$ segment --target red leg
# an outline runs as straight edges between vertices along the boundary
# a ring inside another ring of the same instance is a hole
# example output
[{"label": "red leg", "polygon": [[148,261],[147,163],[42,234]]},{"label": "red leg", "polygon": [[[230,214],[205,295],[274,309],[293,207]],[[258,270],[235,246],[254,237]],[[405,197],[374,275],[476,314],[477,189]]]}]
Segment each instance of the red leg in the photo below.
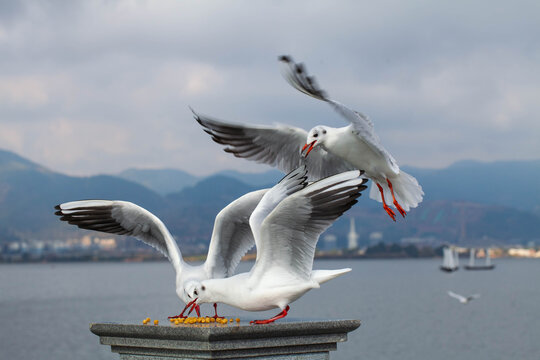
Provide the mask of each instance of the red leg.
[{"label": "red leg", "polygon": [[179,315],[167,317],[170,319],[182,318],[186,318],[188,316],[183,315],[186,310],[196,301],[194,300],[187,304]]},{"label": "red leg", "polygon": [[197,314],[198,317],[200,317],[200,306],[194,302],[198,299],[196,299],[192,302],[193,304],[189,312],[188,311],[188,316],[190,315],[193,310],[195,310]]},{"label": "red leg", "polygon": [[216,314],[212,317],[215,319],[219,318],[223,318],[224,317],[218,316],[217,311],[217,303],[214,303],[213,305],[215,313]]},{"label": "red leg", "polygon": [[258,320],[250,321],[250,324],[266,324],[274,322],[276,320],[284,317],[287,316],[288,312],[290,308],[288,304],[285,309],[281,312],[275,316],[269,319],[265,320]]},{"label": "red leg", "polygon": [[400,205],[395,198],[392,184],[387,178],[387,182],[392,195],[393,201],[393,203],[402,216],[403,217],[405,217],[406,213],[405,211]]},{"label": "red leg", "polygon": [[382,199],[383,207],[387,213],[392,219],[392,220],[396,221],[394,211],[386,204],[384,196],[383,190],[380,184],[376,183],[379,190],[381,194]]}]

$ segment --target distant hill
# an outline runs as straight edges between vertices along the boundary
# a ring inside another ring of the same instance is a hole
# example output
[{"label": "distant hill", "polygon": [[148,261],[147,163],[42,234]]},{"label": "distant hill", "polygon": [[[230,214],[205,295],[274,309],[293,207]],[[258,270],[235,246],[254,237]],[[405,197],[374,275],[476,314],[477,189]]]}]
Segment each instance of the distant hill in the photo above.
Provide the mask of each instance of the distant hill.
[{"label": "distant hill", "polygon": [[270,170],[263,173],[244,173],[232,170],[226,170],[218,173],[215,175],[220,175],[228,177],[234,178],[246,184],[258,187],[270,187],[275,184],[286,175],[280,171],[276,170]]},{"label": "distant hill", "polygon": [[[165,195],[178,192],[186,188],[194,185],[198,182],[209,177],[201,177],[190,174],[182,170],[174,169],[128,169],[118,174],[118,176],[127,180],[138,183],[148,188],[161,195]],[[271,186],[279,181],[285,175],[277,170],[272,170],[262,173],[244,173],[232,170],[225,170],[209,176],[223,176],[236,179],[248,185],[263,187]]]},{"label": "distant hill", "polygon": [[[54,205],[67,201],[94,198],[128,200],[144,207],[158,215],[180,242],[193,248],[202,249],[207,245],[211,235],[214,219],[218,212],[231,201],[252,190],[271,186],[281,178],[282,174],[274,170],[261,174],[245,174],[229,171],[200,179],[181,171],[171,170],[134,172],[145,175],[150,184],[167,184],[160,176],[169,179],[175,176],[179,183],[181,178],[186,181],[181,190],[167,193],[164,185],[159,193],[136,182],[115,176],[72,177],[57,173],[10,152],[0,150],[0,242],[21,240],[66,238],[73,235],[76,229],[60,222],[54,214]],[[537,180],[540,173],[540,161],[486,163],[461,162],[441,170],[404,168],[419,179],[426,193],[424,202],[417,208],[410,211],[406,219],[399,218],[393,223],[377,202],[370,200],[366,190],[357,204],[328,231],[338,236],[338,243],[345,245],[349,225],[348,218],[354,215],[361,244],[369,244],[371,233],[381,233],[384,241],[391,242],[406,238],[435,239],[463,244],[472,243],[524,243],[533,239],[540,243],[540,188]],[[153,173],[159,180],[151,180]]]},{"label": "distant hill", "polygon": [[440,200],[463,201],[500,205],[523,210],[534,211],[540,214],[540,164],[540,160],[522,161],[511,161],[481,162],[468,160],[455,163],[447,168],[441,169],[418,169],[404,167],[405,171],[409,172],[417,178],[424,190],[426,200]]},{"label": "distant hill", "polygon": [[118,176],[127,180],[138,183],[148,188],[161,195],[166,195],[172,193],[177,192],[186,187],[194,185],[194,184],[201,179],[182,170],[174,169],[127,169],[118,174]]},{"label": "distant hill", "polygon": [[59,203],[73,200],[97,198],[129,200],[153,210],[163,207],[165,203],[164,199],[157,194],[138,184],[119,178],[111,176],[72,177],[56,173],[7,151],[0,150],[0,234],[4,233],[9,240],[13,238],[26,239],[41,236],[50,237],[65,233],[65,225],[60,223],[54,213],[54,206]]}]

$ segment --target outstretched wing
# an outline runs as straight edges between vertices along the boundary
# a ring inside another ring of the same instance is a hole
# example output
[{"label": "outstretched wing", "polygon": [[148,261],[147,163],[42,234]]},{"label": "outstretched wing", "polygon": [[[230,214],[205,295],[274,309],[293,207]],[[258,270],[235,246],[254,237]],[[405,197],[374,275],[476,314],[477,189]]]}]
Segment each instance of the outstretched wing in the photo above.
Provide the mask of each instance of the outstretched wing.
[{"label": "outstretched wing", "polygon": [[254,246],[254,238],[249,223],[250,216],[268,189],[264,189],[251,192],[237,199],[224,208],[216,217],[214,227],[207,257],[204,267],[209,278],[220,278],[232,276],[235,269],[244,254]]},{"label": "outstretched wing", "polygon": [[257,243],[257,259],[252,271],[252,279],[258,282],[271,269],[280,268],[283,272],[305,280],[310,280],[316,244],[319,237],[336,219],[357,202],[356,198],[360,196],[360,192],[367,187],[363,184],[368,180],[359,177],[360,171],[350,171],[320,180],[289,196],[282,200],[264,220],[260,230],[260,239]]},{"label": "outstretched wing", "polygon": [[94,200],[83,200],[64,203],[56,206],[56,215],[60,216],[60,220],[64,221],[83,229],[93,230],[113,234],[132,236],[155,248],[165,255],[173,265],[177,271],[179,271],[182,260],[180,251],[172,236],[160,219],[145,209],[133,203],[124,201]]},{"label": "outstretched wing", "polygon": [[382,145],[374,130],[374,126],[371,120],[365,115],[329,98],[324,90],[320,89],[314,77],[308,75],[303,64],[294,62],[290,56],[280,56],[279,60],[285,65],[283,69],[283,76],[291,86],[304,93],[317,99],[327,102],[341,115],[350,123],[355,133],[368,145],[377,153],[384,157],[394,172],[399,173],[399,168],[395,160],[391,155]]},{"label": "outstretched wing", "polygon": [[267,164],[277,168],[286,174],[305,163],[309,170],[308,176],[310,181],[316,180],[345,171],[355,169],[351,165],[339,158],[329,153],[320,147],[314,148],[309,157],[305,158],[301,156],[301,149],[307,138],[307,132],[300,128],[284,125],[272,126],[262,126],[230,123],[199,114],[192,110],[197,121],[216,143],[227,146],[223,149],[237,157]]}]

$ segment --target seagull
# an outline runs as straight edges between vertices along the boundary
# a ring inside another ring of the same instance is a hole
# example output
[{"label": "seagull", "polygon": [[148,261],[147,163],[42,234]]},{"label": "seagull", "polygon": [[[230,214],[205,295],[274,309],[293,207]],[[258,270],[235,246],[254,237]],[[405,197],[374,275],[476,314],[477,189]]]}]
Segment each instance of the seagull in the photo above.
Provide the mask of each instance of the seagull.
[{"label": "seagull", "polygon": [[221,302],[248,311],[261,311],[278,308],[282,311],[272,318],[264,320],[255,320],[250,323],[267,324],[286,316],[290,308],[289,304],[296,300],[311,289],[319,288],[321,284],[350,271],[350,268],[335,270],[312,270],[315,248],[319,237],[336,219],[357,202],[357,198],[366,187],[367,179],[359,177],[361,172],[357,170],[346,172],[323,179],[307,185],[306,166],[301,166],[289,174],[265,194],[250,217],[250,225],[254,235],[257,252],[255,264],[249,272],[238,274],[228,278],[204,280],[188,291],[192,297],[196,297],[196,303]]},{"label": "seagull", "polygon": [[391,206],[396,208],[404,218],[408,210],[417,206],[422,201],[424,192],[416,179],[400,169],[392,155],[384,148],[375,132],[373,123],[367,116],[344,105],[328,97],[325,91],[319,88],[314,78],[308,75],[303,64],[294,63],[290,56],[280,56],[279,60],[284,64],[283,73],[286,80],[296,89],[312,97],[328,103],[343,117],[350,123],[347,127],[336,128],[319,125],[311,129],[308,134],[307,139],[302,149],[307,157],[316,147],[320,147],[358,169],[364,170],[366,176],[376,184],[377,188],[372,187],[370,191],[370,197],[382,203],[385,210],[395,222],[395,213],[388,205],[385,199],[393,198]]},{"label": "seagull", "polygon": [[[223,278],[233,275],[235,269],[242,257],[254,244],[254,240],[249,223],[249,218],[259,202],[268,189],[264,189],[251,192],[240,197],[221,210],[216,216],[206,261],[200,265],[190,265],[183,260],[180,250],[175,240],[161,220],[149,211],[133,203],[125,201],[95,200],[87,200],[67,202],[56,206],[56,215],[60,216],[60,220],[65,221],[80,228],[114,234],[131,236],[153,247],[166,256],[175,269],[176,275],[176,295],[187,305],[179,315],[169,318],[185,318],[184,313],[190,306],[200,314],[199,307],[185,290],[194,282],[199,282],[206,279]],[[219,317],[217,313],[217,305],[214,304],[215,318]]]},{"label": "seagull", "polygon": [[466,297],[455,293],[451,291],[448,291],[448,295],[452,297],[457,299],[460,303],[465,304],[466,304],[472,300],[480,297],[480,294],[476,294]]},{"label": "seagull", "polygon": [[[414,177],[400,170],[395,160],[382,146],[378,137],[375,133],[373,123],[364,115],[328,98],[324,92],[317,87],[314,78],[306,75],[303,65],[294,63],[289,56],[281,56],[280,61],[286,65],[284,75],[287,81],[297,89],[311,96],[329,103],[352,124],[338,129],[325,126],[317,126],[309,131],[293,126],[280,124],[275,126],[255,125],[228,122],[198,113],[191,109],[196,120],[217,144],[225,145],[224,151],[239,157],[276,167],[285,174],[305,163],[309,169],[308,180],[313,181],[343,172],[356,169],[365,170],[366,176],[374,181],[377,187],[371,187],[370,198],[383,203],[383,208],[394,221],[396,216],[390,206],[395,207],[403,217],[412,208],[417,207],[422,200],[424,192]],[[385,200],[391,197],[393,202],[389,206]]]}]

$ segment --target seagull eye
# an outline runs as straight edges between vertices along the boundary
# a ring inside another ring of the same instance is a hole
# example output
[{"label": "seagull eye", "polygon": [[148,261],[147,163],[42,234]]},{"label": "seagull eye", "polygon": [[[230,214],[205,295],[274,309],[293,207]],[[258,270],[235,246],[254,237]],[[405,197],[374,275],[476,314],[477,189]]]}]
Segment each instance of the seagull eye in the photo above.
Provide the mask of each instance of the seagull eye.
[{"label": "seagull eye", "polygon": [[205,286],[203,286],[200,288],[204,291],[206,289]]},{"label": "seagull eye", "polygon": [[326,130],[323,130],[322,133],[325,134],[326,134]]}]

